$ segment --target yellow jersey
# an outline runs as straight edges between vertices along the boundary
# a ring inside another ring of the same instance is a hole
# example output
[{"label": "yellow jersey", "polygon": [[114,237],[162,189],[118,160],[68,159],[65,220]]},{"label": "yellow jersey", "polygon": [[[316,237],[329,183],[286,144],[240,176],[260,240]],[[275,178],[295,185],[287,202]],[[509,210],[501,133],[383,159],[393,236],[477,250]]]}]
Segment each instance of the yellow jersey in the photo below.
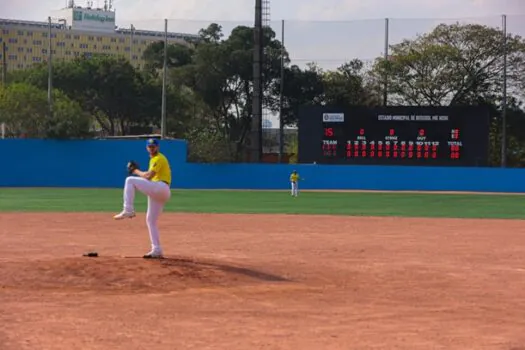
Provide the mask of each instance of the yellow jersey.
[{"label": "yellow jersey", "polygon": [[171,171],[169,163],[167,159],[164,155],[159,152],[154,156],[150,158],[149,165],[149,171],[153,171],[156,173],[151,180],[156,182],[161,181],[166,182],[169,186],[171,183]]},{"label": "yellow jersey", "polygon": [[297,173],[294,174],[293,172],[290,176],[290,181],[293,182],[297,182],[299,179],[299,174]]}]

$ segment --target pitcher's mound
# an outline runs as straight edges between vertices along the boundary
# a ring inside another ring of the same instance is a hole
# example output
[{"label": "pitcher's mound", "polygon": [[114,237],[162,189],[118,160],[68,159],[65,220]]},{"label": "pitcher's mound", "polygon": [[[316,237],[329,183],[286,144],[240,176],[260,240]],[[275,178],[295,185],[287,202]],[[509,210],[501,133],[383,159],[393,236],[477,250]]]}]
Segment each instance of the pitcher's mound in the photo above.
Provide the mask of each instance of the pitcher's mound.
[{"label": "pitcher's mound", "polygon": [[214,261],[195,260],[190,258],[170,257],[158,260],[147,260],[139,258],[104,257],[92,258],[79,257],[50,260],[39,260],[8,262],[0,264],[0,289],[7,289],[76,292],[95,292],[106,291],[138,293],[156,293],[203,287],[224,287],[240,285],[285,281],[283,278],[255,270]]}]

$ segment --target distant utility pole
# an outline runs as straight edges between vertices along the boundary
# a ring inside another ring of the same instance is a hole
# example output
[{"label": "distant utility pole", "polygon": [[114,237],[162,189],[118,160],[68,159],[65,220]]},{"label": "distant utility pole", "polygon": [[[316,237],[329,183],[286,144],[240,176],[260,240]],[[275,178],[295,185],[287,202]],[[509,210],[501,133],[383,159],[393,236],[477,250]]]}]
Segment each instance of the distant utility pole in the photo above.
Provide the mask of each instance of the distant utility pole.
[{"label": "distant utility pole", "polygon": [[162,79],[162,95],[161,118],[161,139],[165,139],[167,134],[166,125],[166,111],[167,107],[166,103],[167,75],[167,68],[168,46],[168,21],[169,20],[165,19],[164,40],[163,74]]},{"label": "distant utility pole", "polygon": [[52,77],[53,72],[52,69],[52,28],[51,17],[48,17],[48,38],[49,42],[48,49],[48,99],[49,111],[52,115],[53,112],[52,93],[53,84]]},{"label": "distant utility pole", "polygon": [[2,59],[3,63],[2,68],[3,66],[2,73],[2,82],[5,87],[7,83],[7,64],[6,51],[7,51],[5,42],[3,42],[2,45]]},{"label": "distant utility pole", "polygon": [[129,60],[130,58],[130,64],[133,64],[133,56],[134,34],[135,28],[132,23],[131,25],[130,36],[130,55]]},{"label": "distant utility pole", "polygon": [[[2,83],[4,87],[7,86],[7,71],[6,44],[4,41],[2,44]],[[5,127],[5,123],[0,124],[1,134],[1,138],[5,140],[5,134],[6,132]]]}]

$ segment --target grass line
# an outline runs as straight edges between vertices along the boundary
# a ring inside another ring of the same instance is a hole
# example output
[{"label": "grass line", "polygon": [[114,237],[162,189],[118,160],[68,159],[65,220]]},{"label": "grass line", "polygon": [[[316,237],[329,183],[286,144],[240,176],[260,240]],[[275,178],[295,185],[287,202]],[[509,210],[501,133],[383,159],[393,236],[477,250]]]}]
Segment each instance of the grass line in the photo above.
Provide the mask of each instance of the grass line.
[{"label": "grass line", "polygon": [[[204,191],[174,190],[170,201],[164,210],[168,212],[227,213],[327,214],[332,215],[422,217],[479,218],[525,219],[525,207],[521,196],[512,195],[476,194],[442,194],[438,195],[425,193],[331,192],[302,192],[298,198],[291,197],[286,191]],[[22,189],[0,188],[0,212],[116,212],[122,208],[122,189],[98,189],[26,188]],[[136,200],[136,209],[143,212],[146,208],[146,197],[138,193]]]}]

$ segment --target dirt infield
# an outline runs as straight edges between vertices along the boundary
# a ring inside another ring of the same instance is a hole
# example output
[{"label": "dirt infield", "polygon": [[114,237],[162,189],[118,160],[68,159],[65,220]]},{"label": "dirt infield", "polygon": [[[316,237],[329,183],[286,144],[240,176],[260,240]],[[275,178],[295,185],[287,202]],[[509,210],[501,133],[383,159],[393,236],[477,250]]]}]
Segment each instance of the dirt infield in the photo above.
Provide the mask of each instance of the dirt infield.
[{"label": "dirt infield", "polygon": [[[137,219],[113,222],[109,214],[2,214],[0,223],[0,349],[105,349],[330,349],[490,349],[525,350],[525,226],[523,221],[436,219],[422,219],[273,215],[165,214],[161,221],[161,236],[168,258],[159,262],[121,256],[140,256],[149,249],[143,213]],[[89,250],[99,251],[99,258],[85,258],[80,255]]]}]

